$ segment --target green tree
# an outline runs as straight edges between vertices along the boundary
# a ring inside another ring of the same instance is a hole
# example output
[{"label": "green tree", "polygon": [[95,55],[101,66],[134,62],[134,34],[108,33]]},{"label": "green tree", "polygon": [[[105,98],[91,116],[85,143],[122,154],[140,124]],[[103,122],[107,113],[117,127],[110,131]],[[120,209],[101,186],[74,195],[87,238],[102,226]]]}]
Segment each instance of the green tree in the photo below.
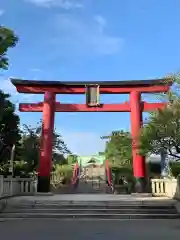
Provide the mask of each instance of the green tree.
[{"label": "green tree", "polygon": [[[37,166],[39,161],[40,147],[41,138],[42,122],[40,121],[34,129],[30,126],[24,125],[24,128],[22,132],[22,136],[18,150],[18,154],[22,160],[26,163],[28,167],[28,171],[32,171],[36,169]],[[71,153],[62,139],[61,135],[54,131],[53,148],[52,161],[53,159],[54,164],[60,164],[66,163],[66,158],[65,160],[64,154],[66,154]]]},{"label": "green tree", "polygon": [[53,155],[53,160],[54,164],[63,165],[68,164],[67,158],[62,154],[57,152],[54,152]]},{"label": "green tree", "polygon": [[180,101],[179,88],[180,78],[178,73],[174,75],[170,75],[173,81],[173,87],[167,94],[163,94],[163,99],[167,100],[167,105],[164,109],[155,111],[149,115],[149,119],[147,123],[141,131],[139,148],[140,154],[145,155],[152,154],[152,153],[156,154],[160,154],[162,150],[166,150],[167,154],[173,157],[178,160],[180,159],[179,155],[180,151]]},{"label": "green tree", "polygon": [[180,152],[180,102],[178,101],[177,101],[170,104],[162,110],[158,110],[151,115],[148,123],[142,130],[140,138],[140,142],[139,146],[140,154],[145,155],[154,153],[155,154],[160,154],[163,148],[170,156],[177,158],[175,159],[180,159],[178,155]]},{"label": "green tree", "polygon": [[7,56],[8,49],[13,47],[17,44],[18,40],[18,38],[13,31],[9,29],[2,26],[0,26],[0,69],[8,69],[9,64],[9,60]]},{"label": "green tree", "polygon": [[54,130],[54,134],[53,147],[53,153],[65,154],[71,154],[71,152],[68,148],[63,139],[61,135]]},{"label": "green tree", "polygon": [[69,165],[71,165],[76,163],[77,159],[78,156],[74,154],[69,154],[67,157],[68,166]]},{"label": "green tree", "polygon": [[[31,126],[23,125],[23,129],[21,135],[21,139],[17,148],[17,153],[20,161],[22,161],[23,160],[26,165],[27,169],[27,171],[31,171],[35,170],[35,169],[38,164],[39,159],[40,143],[40,135],[41,131],[39,127],[39,126],[32,128]],[[17,160],[17,157],[16,158]]]},{"label": "green tree", "polygon": [[[7,56],[8,49],[13,47],[17,44],[18,40],[18,38],[13,31],[0,25],[0,70],[3,69],[8,69],[9,64],[9,60]],[[2,119],[2,115],[4,111],[3,106],[4,108],[4,98],[1,91],[0,96],[0,122]]]},{"label": "green tree", "polygon": [[[132,141],[131,135],[129,132],[119,131],[119,134],[116,134],[112,133],[111,137],[110,135],[110,140],[107,142],[105,152],[106,159],[107,159],[113,164],[119,166],[128,166],[132,164],[132,149],[131,151]],[[107,138],[106,136],[105,138]]]},{"label": "green tree", "polygon": [[15,114],[15,107],[13,103],[9,100],[10,95],[6,94],[0,90],[0,97],[2,100],[2,104],[1,106],[3,110],[1,113],[0,124],[0,161],[1,167],[8,163],[8,162],[10,159],[11,150],[13,145],[18,143],[17,142],[21,139],[19,128],[19,116]]}]

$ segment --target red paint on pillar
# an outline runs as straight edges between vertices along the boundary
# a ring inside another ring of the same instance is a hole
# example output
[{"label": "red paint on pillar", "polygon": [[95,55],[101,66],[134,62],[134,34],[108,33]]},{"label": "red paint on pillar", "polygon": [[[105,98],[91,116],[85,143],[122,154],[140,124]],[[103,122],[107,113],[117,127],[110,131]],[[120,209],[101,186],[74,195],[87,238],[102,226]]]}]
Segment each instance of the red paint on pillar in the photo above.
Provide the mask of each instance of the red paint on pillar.
[{"label": "red paint on pillar", "polygon": [[[55,112],[130,112],[130,106],[129,102],[122,103],[118,104],[101,104],[100,107],[89,107],[85,104],[69,104],[56,102],[55,105]],[[43,110],[43,103],[41,102],[39,103],[21,103],[19,106],[19,110],[22,112],[42,112]],[[166,103],[152,103],[142,102],[142,111],[152,111],[158,109],[162,109],[168,104]]]},{"label": "red paint on pillar", "polygon": [[109,166],[109,162],[107,159],[105,163],[106,167],[105,165],[106,175],[109,186],[112,186],[112,174],[111,170]]},{"label": "red paint on pillar", "polygon": [[138,136],[139,136],[142,124],[142,118],[141,99],[141,93],[136,91],[134,91],[130,93],[130,99],[131,117],[131,132],[133,140],[132,148],[133,162],[133,168],[134,176],[137,178],[144,178],[146,175],[145,157],[139,155],[137,145],[138,147]]},{"label": "red paint on pillar", "polygon": [[42,127],[42,135],[41,142],[40,157],[39,170],[38,172],[39,176],[50,176],[51,171],[52,167],[52,153],[53,141],[54,121],[55,101],[55,94],[52,92],[46,92],[44,96],[43,114]]}]

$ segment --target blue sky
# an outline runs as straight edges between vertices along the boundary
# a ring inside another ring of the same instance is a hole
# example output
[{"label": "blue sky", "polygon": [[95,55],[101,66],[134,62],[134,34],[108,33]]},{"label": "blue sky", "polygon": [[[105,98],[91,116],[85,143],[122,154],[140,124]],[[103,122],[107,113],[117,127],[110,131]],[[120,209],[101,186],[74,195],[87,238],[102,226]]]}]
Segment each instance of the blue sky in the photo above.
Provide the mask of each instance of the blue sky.
[{"label": "blue sky", "polygon": [[[2,89],[11,93],[13,100],[17,106],[19,102],[38,102],[44,98],[40,95],[19,95],[7,79],[11,76],[25,79],[48,80],[120,80],[147,79],[161,77],[173,72],[179,71],[180,65],[180,49],[179,44],[180,32],[179,28],[180,20],[180,0],[135,0],[115,0],[111,1],[103,0],[1,0],[0,11],[0,23],[13,29],[19,37],[19,42],[17,46],[9,51],[10,67],[8,71],[1,72]],[[69,147],[75,152],[83,155],[95,153],[104,149],[104,143],[99,136],[109,134],[112,130],[129,129],[130,125],[129,113],[56,113],[55,127],[63,136]],[[41,113],[20,113],[21,123],[35,125],[41,117]],[[102,96],[101,102],[122,102],[129,99],[125,94],[118,96]],[[76,102],[83,103],[84,96],[62,96],[58,95],[57,100],[63,102]],[[146,100],[151,102],[156,100],[156,97],[146,96]]]}]

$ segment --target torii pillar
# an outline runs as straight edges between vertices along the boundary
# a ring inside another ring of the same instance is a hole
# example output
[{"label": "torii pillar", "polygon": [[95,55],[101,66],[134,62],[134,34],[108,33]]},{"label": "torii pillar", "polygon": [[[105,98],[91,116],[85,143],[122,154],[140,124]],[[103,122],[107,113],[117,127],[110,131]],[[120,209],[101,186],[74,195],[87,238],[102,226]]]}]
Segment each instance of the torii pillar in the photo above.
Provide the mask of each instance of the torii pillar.
[{"label": "torii pillar", "polygon": [[141,193],[146,191],[146,170],[145,157],[138,154],[138,140],[140,133],[142,125],[142,118],[141,99],[141,92],[139,92],[135,90],[135,91],[130,92],[130,103],[131,113],[130,111],[131,119],[131,124],[132,144],[132,149],[133,163],[133,167],[134,177],[136,178],[135,191]]},{"label": "torii pillar", "polygon": [[[138,138],[140,133],[142,121],[142,113],[144,110],[148,112],[157,109],[161,109],[165,107],[167,103],[150,103],[141,101],[141,93],[151,93],[168,92],[173,82],[172,79],[164,79],[129,81],[117,81],[77,82],[47,81],[35,81],[29,80],[11,79],[11,81],[19,93],[28,93],[45,94],[44,102],[36,103],[22,103],[19,107],[20,111],[25,112],[43,112],[43,120],[41,144],[40,161],[38,172],[38,192],[50,192],[50,179],[52,160],[53,127],[54,123],[54,112],[126,112],[130,112],[131,116],[131,128],[132,136],[134,140],[132,149],[133,161],[133,166],[134,176],[137,180],[136,188],[136,192],[144,192],[145,188],[146,172],[145,157],[138,155]],[[130,102],[128,102],[117,104],[110,104],[102,103],[101,106],[90,107],[85,104],[72,104],[55,102],[55,94],[86,94],[86,86],[92,85],[92,83],[99,86],[100,94],[130,94]]]},{"label": "torii pillar", "polygon": [[45,92],[44,97],[43,109],[42,130],[41,142],[40,153],[40,159],[38,173],[38,189],[37,187],[38,192],[50,192],[50,179],[52,167],[52,155],[53,141],[54,125],[55,105],[55,95],[53,92],[47,91],[49,92]]}]

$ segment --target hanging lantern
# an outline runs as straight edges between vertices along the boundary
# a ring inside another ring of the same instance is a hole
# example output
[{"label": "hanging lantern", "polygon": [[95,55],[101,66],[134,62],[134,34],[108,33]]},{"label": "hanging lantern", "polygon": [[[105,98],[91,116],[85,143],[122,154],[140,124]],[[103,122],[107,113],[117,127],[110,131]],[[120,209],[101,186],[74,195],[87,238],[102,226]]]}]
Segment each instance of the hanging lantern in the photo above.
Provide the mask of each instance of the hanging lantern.
[{"label": "hanging lantern", "polygon": [[86,85],[86,102],[87,106],[91,107],[95,107],[100,106],[100,94],[99,85],[95,84],[90,84],[92,85]]}]

